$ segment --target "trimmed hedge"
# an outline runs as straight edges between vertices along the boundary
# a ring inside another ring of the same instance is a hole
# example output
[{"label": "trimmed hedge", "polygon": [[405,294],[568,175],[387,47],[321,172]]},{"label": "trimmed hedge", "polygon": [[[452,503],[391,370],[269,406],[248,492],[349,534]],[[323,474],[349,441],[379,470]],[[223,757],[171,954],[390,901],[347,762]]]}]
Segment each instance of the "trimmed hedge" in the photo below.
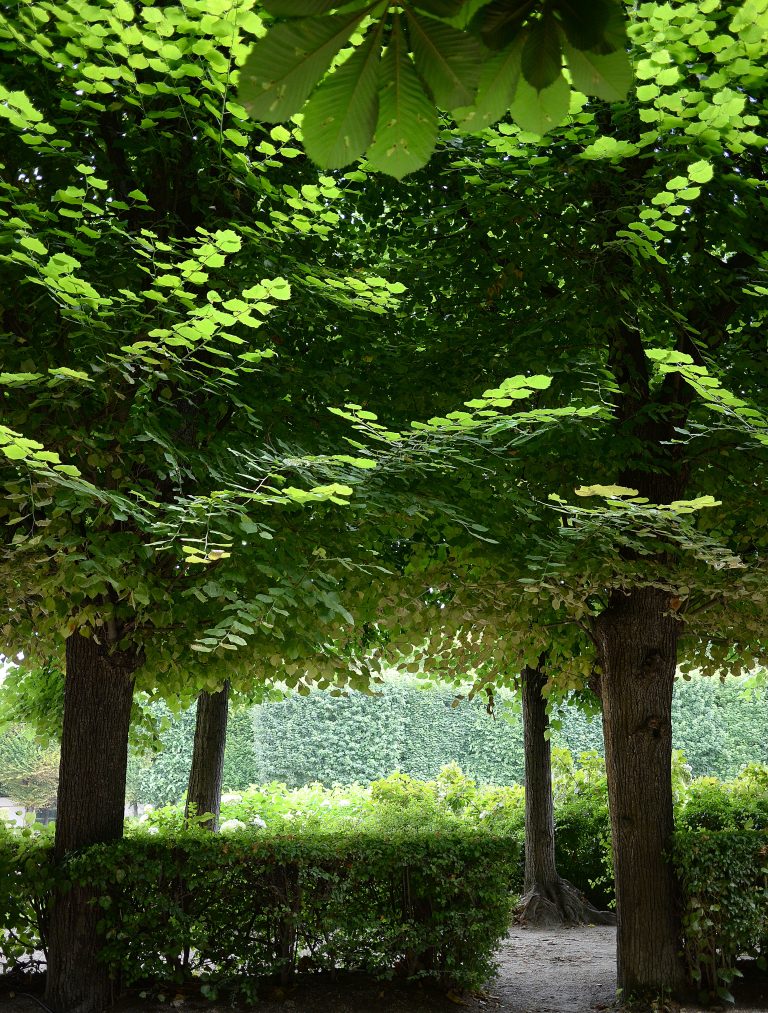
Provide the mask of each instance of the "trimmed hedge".
[{"label": "trimmed hedge", "polygon": [[445,833],[404,831],[384,837],[374,832],[260,838],[247,830],[224,836],[188,832],[157,839],[139,837],[90,851],[68,867],[71,877],[96,889],[109,903],[104,912],[105,957],[128,984],[144,979],[180,982],[192,977],[251,994],[258,979],[277,977],[287,982],[296,971],[358,970],[382,976],[426,977],[467,986],[481,984],[492,973],[494,951],[507,929],[510,911],[509,879],[518,853],[504,837],[455,829]]},{"label": "trimmed hedge", "polygon": [[737,957],[751,956],[758,959],[764,968],[768,959],[768,766],[752,763],[730,782],[719,782],[712,778],[701,778],[689,786],[678,808],[674,860],[682,882],[684,898],[683,922],[685,937],[685,950],[692,980],[707,994],[730,1000],[730,985],[736,975]]},{"label": "trimmed hedge", "polygon": [[[373,829],[342,833],[305,832],[296,836],[261,836],[251,828],[220,836],[193,829],[153,836],[145,832],[109,845],[97,845],[70,859],[57,877],[90,888],[103,909],[104,958],[123,984],[200,982],[210,997],[225,989],[252,1001],[262,980],[289,981],[296,971],[357,970],[379,977],[430,978],[447,985],[479,986],[493,974],[495,950],[508,929],[511,907],[510,883],[518,866],[518,849],[506,836],[457,826],[449,830],[395,830],[385,834]],[[3,884],[0,928],[10,928],[13,936],[0,940],[0,957],[12,964],[41,945],[35,917],[45,912],[38,899],[51,888],[50,846],[41,842],[31,862]],[[8,860],[13,849],[5,835],[0,843],[0,866]]]}]

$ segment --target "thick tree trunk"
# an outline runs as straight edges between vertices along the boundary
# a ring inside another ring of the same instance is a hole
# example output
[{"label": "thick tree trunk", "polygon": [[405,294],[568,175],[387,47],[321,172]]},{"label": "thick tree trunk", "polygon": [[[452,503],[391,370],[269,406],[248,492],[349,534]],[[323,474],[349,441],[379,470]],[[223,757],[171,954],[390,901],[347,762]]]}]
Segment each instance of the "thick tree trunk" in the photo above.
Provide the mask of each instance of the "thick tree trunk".
[{"label": "thick tree trunk", "polygon": [[225,681],[222,690],[213,693],[201,692],[197,702],[196,724],[192,759],[185,811],[186,817],[192,812],[198,814],[211,813],[214,817],[201,825],[212,831],[217,829],[219,819],[223,766],[227,727],[229,690],[229,682]]},{"label": "thick tree trunk", "polygon": [[596,620],[596,633],[603,659],[602,691],[604,735],[616,887],[618,934],[618,985],[625,995],[678,995],[684,990],[685,978],[681,956],[679,903],[676,876],[665,856],[670,847],[673,830],[673,804],[671,784],[671,706],[680,623],[670,611],[669,594],[656,588],[639,588],[627,593],[614,591],[606,609]]},{"label": "thick tree trunk", "polygon": [[548,733],[549,723],[543,691],[547,679],[541,664],[535,669],[527,667],[521,673],[521,682],[525,759],[525,860],[524,893],[516,912],[517,921],[536,926],[587,924],[611,924],[616,920],[611,912],[601,912],[592,906],[578,889],[558,875],[555,858],[555,835],[551,769],[551,749]]},{"label": "thick tree trunk", "polygon": [[[133,691],[133,673],[138,664],[138,655],[110,654],[93,639],[76,633],[67,638],[64,710],[55,837],[55,858],[59,863],[67,854],[94,844],[121,838],[123,830],[128,735]],[[102,1013],[112,999],[112,984],[106,967],[98,961],[99,943],[96,927],[101,910],[91,904],[92,894],[87,888],[76,887],[56,895],[52,904],[48,929],[48,964],[45,1002],[58,1013]]]}]

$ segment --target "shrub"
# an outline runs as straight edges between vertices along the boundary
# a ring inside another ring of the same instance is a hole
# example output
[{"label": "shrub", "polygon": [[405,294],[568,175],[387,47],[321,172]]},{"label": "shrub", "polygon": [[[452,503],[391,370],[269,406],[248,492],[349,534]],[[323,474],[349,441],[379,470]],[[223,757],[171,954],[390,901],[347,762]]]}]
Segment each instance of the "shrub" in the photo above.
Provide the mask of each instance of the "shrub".
[{"label": "shrub", "polygon": [[355,969],[378,975],[426,976],[463,985],[479,985],[492,971],[494,950],[506,931],[509,914],[509,877],[516,855],[506,839],[458,827],[442,832],[390,828],[385,835],[369,827],[346,833],[305,832],[295,837],[260,835],[249,828],[218,836],[187,831],[155,838],[145,835],[91,850],[70,866],[70,875],[100,892],[108,904],[104,912],[105,957],[129,983],[146,978],[179,982],[192,975],[218,986],[237,985],[251,992],[256,979],[277,976],[287,981],[296,970]]},{"label": "shrub", "polygon": [[47,905],[54,879],[51,859],[53,843],[52,827],[44,827],[38,824],[28,824],[20,829],[10,827],[0,818],[0,961],[12,966],[35,967],[34,953],[46,950]]},{"label": "shrub", "polygon": [[[164,829],[147,821],[121,841],[93,847],[70,858],[58,876],[88,889],[103,909],[104,958],[127,985],[145,980],[180,983],[193,977],[203,981],[210,995],[226,987],[253,999],[260,978],[288,980],[296,971],[353,969],[379,976],[430,977],[445,984],[480,985],[493,971],[494,951],[507,930],[510,913],[510,887],[519,859],[518,847],[504,834],[468,825],[446,809],[425,814],[416,824],[398,805],[371,806],[364,821],[345,812],[325,827],[308,817],[275,828],[247,826],[217,835],[172,826],[177,814],[166,812],[154,816]],[[23,843],[27,860],[20,867],[0,907],[7,938],[0,931],[0,956],[17,961],[40,943],[35,920],[45,912],[34,910],[29,899],[45,880],[40,871],[50,868],[46,840],[15,837],[8,831],[0,841],[0,864],[11,868]]]},{"label": "shrub", "polygon": [[701,989],[705,998],[713,996],[732,1001],[728,987],[737,973],[736,958],[749,956],[758,958],[764,968],[768,949],[768,830],[684,830],[676,833],[674,850],[675,864],[681,879],[684,899],[683,920],[685,951],[691,978]]},{"label": "shrub", "polygon": [[730,984],[736,974],[736,959],[741,956],[754,956],[764,964],[768,953],[768,765],[750,764],[732,781],[719,782],[712,778],[701,778],[690,785],[678,809],[674,859],[682,882],[684,901],[683,920],[686,954],[692,978],[706,994],[728,999]]}]

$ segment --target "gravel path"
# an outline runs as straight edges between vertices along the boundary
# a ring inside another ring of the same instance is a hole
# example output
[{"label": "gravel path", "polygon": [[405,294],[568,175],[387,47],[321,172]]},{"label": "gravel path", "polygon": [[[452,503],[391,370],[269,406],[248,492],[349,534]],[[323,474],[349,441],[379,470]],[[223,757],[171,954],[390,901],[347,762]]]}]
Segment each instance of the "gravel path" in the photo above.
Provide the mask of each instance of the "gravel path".
[{"label": "gravel path", "polygon": [[[466,1013],[584,1013],[611,1009],[615,994],[615,928],[590,927],[575,929],[513,929],[499,951],[500,969],[498,977],[488,985],[486,993],[463,1002],[458,996],[452,1000],[433,992],[399,988],[390,984],[372,985],[370,981],[345,978],[342,983],[318,982],[285,989],[249,1009],[257,1013],[457,1013],[463,1009]],[[232,1008],[223,1003],[204,1004],[180,992],[163,1005],[124,999],[113,1009],[115,1013],[223,1013]],[[768,1013],[768,974],[748,977],[734,1009],[759,1013]],[[28,997],[0,994],[0,1013],[39,1013],[41,1007]],[[698,1006],[675,1007],[676,1013],[704,1013]]]}]

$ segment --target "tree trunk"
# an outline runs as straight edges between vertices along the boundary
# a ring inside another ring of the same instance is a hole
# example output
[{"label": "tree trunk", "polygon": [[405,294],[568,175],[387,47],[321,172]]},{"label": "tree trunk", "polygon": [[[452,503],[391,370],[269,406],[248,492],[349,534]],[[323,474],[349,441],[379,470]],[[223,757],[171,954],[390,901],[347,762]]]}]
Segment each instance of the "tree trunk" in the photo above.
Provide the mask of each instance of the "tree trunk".
[{"label": "tree trunk", "polygon": [[214,832],[217,828],[219,819],[223,766],[227,727],[229,690],[229,682],[225,681],[222,690],[213,693],[201,692],[197,702],[196,724],[192,759],[185,810],[185,815],[211,813],[213,818],[200,825]]},{"label": "tree trunk", "polygon": [[[133,690],[133,673],[140,662],[138,654],[110,654],[92,638],[75,633],[67,639],[64,710],[55,837],[55,861],[60,862],[70,853],[94,844],[119,839],[123,831],[128,737]],[[57,893],[52,903],[48,929],[48,964],[45,1002],[58,1013],[102,1013],[112,1000],[112,986],[107,967],[98,961],[99,943],[96,927],[101,911],[91,903],[93,893],[86,887],[73,886],[69,891]]]},{"label": "tree trunk", "polygon": [[540,926],[586,924],[612,924],[615,920],[612,913],[599,911],[590,904],[579,890],[558,874],[555,859],[555,835],[551,769],[551,748],[548,733],[549,723],[543,691],[547,679],[541,662],[537,668],[526,667],[521,674],[521,683],[525,760],[525,860],[524,893],[516,912],[516,919],[526,924]]},{"label": "tree trunk", "polygon": [[625,996],[679,994],[684,990],[685,977],[681,955],[681,932],[678,887],[673,869],[666,859],[673,833],[673,804],[671,784],[671,706],[680,623],[670,611],[668,593],[655,588],[637,588],[629,592],[613,591],[607,609],[597,618],[595,631],[603,658],[602,692],[604,736],[615,873],[618,933],[618,986]]}]

